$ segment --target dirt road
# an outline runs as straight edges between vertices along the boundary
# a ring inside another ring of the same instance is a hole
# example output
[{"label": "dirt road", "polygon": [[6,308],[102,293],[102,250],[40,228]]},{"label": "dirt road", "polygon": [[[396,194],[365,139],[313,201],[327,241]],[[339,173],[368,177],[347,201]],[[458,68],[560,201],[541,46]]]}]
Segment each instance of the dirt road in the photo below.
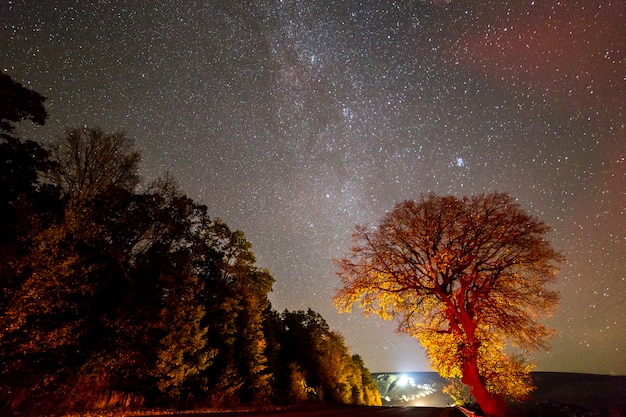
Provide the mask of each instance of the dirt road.
[{"label": "dirt road", "polygon": [[354,406],[346,406],[344,407],[331,407],[296,409],[273,411],[226,412],[183,414],[166,415],[168,417],[464,417],[460,411],[453,408],[409,407],[376,407]]}]

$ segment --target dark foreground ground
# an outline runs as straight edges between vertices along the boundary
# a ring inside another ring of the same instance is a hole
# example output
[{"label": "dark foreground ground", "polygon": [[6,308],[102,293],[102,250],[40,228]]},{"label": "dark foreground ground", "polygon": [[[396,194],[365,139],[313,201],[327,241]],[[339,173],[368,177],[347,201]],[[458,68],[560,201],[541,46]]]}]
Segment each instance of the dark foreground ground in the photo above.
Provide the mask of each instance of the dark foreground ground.
[{"label": "dark foreground ground", "polygon": [[[528,401],[517,405],[511,411],[511,417],[626,417],[626,376],[616,376],[545,372],[532,374],[537,388]],[[389,397],[384,407],[368,407],[358,406],[297,408],[269,411],[186,413],[175,414],[165,413],[160,415],[170,417],[365,417],[463,417],[459,410],[445,406],[451,400],[440,391],[445,382],[435,373],[409,373],[413,382],[399,387],[389,383],[389,374],[376,374],[382,384],[379,388],[384,397]],[[145,416],[154,416],[159,414],[152,412]]]},{"label": "dark foreground ground", "polygon": [[419,407],[378,407],[356,406],[342,406],[338,407],[324,407],[267,411],[229,412],[196,413],[190,414],[168,414],[167,417],[464,417],[463,413],[453,408]]},{"label": "dark foreground ground", "polygon": [[[364,406],[338,406],[336,407],[323,407],[266,411],[203,412],[183,413],[176,414],[168,413],[159,414],[151,413],[144,417],[153,417],[157,416],[164,417],[465,417],[463,413],[456,408],[397,406],[370,407]],[[590,409],[555,404],[543,403],[539,404],[535,403],[510,410],[510,417],[625,417],[624,411],[615,408],[605,409],[600,408]],[[137,413],[132,416],[138,417]]]}]

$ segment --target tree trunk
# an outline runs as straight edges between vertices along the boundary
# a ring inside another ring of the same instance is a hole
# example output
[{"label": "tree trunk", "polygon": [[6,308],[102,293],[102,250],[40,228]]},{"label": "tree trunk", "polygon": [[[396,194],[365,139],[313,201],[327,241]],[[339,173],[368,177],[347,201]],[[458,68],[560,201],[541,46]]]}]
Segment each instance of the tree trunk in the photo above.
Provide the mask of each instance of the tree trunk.
[{"label": "tree trunk", "polygon": [[473,358],[463,363],[462,368],[463,375],[461,379],[463,383],[469,386],[478,404],[487,417],[506,417],[508,409],[507,405],[502,396],[490,393],[486,387],[484,381],[479,372],[479,370],[474,358]]}]

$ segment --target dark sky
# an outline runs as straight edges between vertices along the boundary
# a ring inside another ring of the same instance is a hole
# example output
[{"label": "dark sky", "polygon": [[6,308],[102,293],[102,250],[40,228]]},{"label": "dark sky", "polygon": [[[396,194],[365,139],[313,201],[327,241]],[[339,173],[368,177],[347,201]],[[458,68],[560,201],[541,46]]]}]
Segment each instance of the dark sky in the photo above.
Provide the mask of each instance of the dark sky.
[{"label": "dark sky", "polygon": [[48,97],[49,122],[43,128],[24,128],[23,134],[46,140],[70,127],[97,126],[109,132],[122,131],[134,139],[143,155],[142,174],[147,182],[169,170],[190,197],[207,205],[210,213],[247,234],[261,267],[267,267],[277,280],[270,298],[277,311],[313,308],[344,336],[353,353],[359,353],[371,371],[429,370],[426,360],[416,341],[394,333],[394,324],[356,314],[338,315],[331,298],[339,283],[332,260],[347,253],[355,224],[374,224],[397,202],[431,192],[461,196],[492,191],[510,192],[526,210],[555,228],[549,238],[568,256],[557,285],[563,297],[555,317],[547,321],[559,331],[550,351],[535,354],[539,370],[626,374],[626,1],[604,1],[347,1],[281,0],[236,1],[146,0],[119,1],[3,1],[0,7],[0,68],[18,81]]}]

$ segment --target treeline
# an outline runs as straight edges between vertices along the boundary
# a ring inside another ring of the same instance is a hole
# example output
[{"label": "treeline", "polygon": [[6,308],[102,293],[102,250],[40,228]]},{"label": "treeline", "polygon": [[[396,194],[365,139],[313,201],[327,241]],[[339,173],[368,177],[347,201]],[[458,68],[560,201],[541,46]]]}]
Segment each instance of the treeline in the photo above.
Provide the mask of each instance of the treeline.
[{"label": "treeline", "polygon": [[189,408],[326,402],[375,405],[381,402],[375,383],[358,355],[351,356],[340,334],[330,330],[323,318],[312,310],[277,313],[267,299],[274,280],[268,271],[258,267],[244,232],[231,230],[224,222],[210,217],[205,207],[184,195],[169,176],[139,187],[139,153],[126,135],[85,128],[70,130],[47,148],[16,136],[16,124],[25,119],[42,125],[46,118],[43,97],[0,73],[0,291],[0,415],[59,413],[114,409],[160,407]]}]

